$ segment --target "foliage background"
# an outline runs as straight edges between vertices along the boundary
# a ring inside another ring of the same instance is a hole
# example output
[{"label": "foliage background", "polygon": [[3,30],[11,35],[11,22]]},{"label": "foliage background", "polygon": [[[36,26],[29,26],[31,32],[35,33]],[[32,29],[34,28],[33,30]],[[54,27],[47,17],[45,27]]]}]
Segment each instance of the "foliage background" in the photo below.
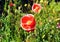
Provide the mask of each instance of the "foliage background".
[{"label": "foliage background", "polygon": [[[39,14],[35,13],[31,10],[30,1],[25,2],[21,0],[9,0],[11,1],[6,0],[5,0],[4,9],[4,10],[1,17],[0,18],[0,42],[60,42],[60,28],[57,28],[57,23],[60,22],[60,2],[56,2],[53,0],[50,1],[46,0],[34,0],[34,3],[38,3],[41,4],[42,8],[41,12]],[[29,32],[29,33],[23,30],[20,25],[20,20],[22,16],[26,15],[27,14],[33,14],[35,16],[36,22],[36,27],[34,28],[36,28],[33,32]],[[11,7],[9,6],[9,2],[11,2],[12,1],[15,5],[16,6]]]}]

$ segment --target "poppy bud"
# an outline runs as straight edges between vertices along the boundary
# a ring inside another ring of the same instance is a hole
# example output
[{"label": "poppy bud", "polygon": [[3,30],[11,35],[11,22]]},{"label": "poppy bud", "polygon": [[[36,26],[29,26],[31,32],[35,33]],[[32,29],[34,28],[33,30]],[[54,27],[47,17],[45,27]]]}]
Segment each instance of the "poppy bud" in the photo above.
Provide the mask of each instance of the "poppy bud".
[{"label": "poppy bud", "polygon": [[14,5],[11,1],[9,4],[10,7],[15,6],[15,3]]}]

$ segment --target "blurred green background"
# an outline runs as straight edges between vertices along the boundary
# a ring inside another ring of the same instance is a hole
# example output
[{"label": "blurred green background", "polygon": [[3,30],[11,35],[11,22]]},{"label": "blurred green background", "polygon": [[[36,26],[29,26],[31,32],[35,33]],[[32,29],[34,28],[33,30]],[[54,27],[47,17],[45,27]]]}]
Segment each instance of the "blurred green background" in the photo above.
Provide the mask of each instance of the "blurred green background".
[{"label": "blurred green background", "polygon": [[[60,2],[55,2],[55,0],[33,0],[33,3],[37,3],[41,4],[42,8],[41,12],[39,13],[34,13],[31,9],[31,0],[12,0],[8,1],[10,0],[5,0],[4,8],[2,9],[4,9],[1,16],[0,17],[0,42],[60,42],[60,28],[56,28],[58,27],[57,24],[58,23],[60,23]],[[36,22],[36,27],[34,28],[36,28],[33,32],[29,32],[29,33],[22,29],[20,25],[20,20],[22,16],[26,15],[27,14],[33,14],[35,16]],[[9,3],[11,2],[15,5],[11,7],[10,7]]]}]

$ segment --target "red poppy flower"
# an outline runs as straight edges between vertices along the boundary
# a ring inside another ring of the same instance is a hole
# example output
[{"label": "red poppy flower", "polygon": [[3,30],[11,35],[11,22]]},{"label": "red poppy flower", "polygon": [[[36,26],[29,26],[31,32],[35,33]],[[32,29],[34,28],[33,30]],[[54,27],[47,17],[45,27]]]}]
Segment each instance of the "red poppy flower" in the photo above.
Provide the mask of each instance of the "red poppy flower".
[{"label": "red poppy flower", "polygon": [[10,8],[11,7],[15,5],[15,3],[14,5],[11,1],[9,4]]},{"label": "red poppy flower", "polygon": [[40,4],[36,4],[36,3],[32,5],[32,10],[37,13],[39,13],[40,12],[42,8]]},{"label": "red poppy flower", "polygon": [[21,18],[21,27],[25,30],[29,32],[30,31],[32,31],[36,28],[34,28],[36,24],[36,22],[33,15],[32,14],[28,14],[26,15]]}]

